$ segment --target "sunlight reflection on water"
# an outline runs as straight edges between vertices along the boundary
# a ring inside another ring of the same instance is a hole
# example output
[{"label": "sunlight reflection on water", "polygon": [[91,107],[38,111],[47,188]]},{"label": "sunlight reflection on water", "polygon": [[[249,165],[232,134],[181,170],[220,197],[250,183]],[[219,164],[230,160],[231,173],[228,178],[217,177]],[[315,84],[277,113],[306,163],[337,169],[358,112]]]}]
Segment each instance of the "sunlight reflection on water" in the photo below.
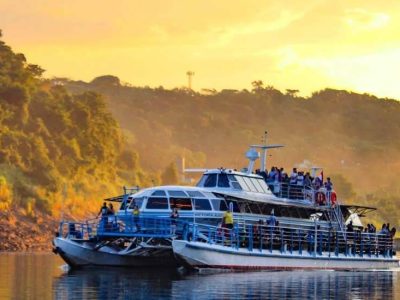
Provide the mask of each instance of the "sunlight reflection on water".
[{"label": "sunlight reflection on water", "polygon": [[44,253],[40,254],[0,254],[0,299],[171,299],[286,299],[394,299],[400,296],[399,280],[400,269],[385,271],[342,272],[328,271],[297,271],[234,273],[218,273],[212,272],[208,274],[189,273],[173,269],[157,269],[91,268],[80,270],[70,270],[56,255]]}]

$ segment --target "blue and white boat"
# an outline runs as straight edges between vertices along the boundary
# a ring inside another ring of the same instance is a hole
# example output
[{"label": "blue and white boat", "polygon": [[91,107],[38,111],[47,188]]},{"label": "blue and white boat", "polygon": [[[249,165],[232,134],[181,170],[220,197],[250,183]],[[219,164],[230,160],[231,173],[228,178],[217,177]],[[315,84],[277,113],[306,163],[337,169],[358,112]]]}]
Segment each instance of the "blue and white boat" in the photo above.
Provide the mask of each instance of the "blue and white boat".
[{"label": "blue and white boat", "polygon": [[[359,237],[352,233],[346,233],[346,224],[351,220],[356,229],[362,227],[360,217],[375,208],[350,205],[341,205],[337,200],[333,203],[332,193],[325,190],[279,182],[267,182],[263,176],[253,173],[255,162],[260,156],[256,149],[261,148],[261,171],[266,169],[266,154],[268,149],[281,147],[281,145],[253,145],[246,154],[249,161],[248,169],[240,172],[232,169],[218,169],[206,170],[196,187],[180,186],[163,186],[153,187],[133,192],[126,191],[122,196],[106,199],[108,201],[121,202],[120,208],[115,215],[81,223],[73,222],[61,222],[58,236],[53,240],[55,252],[61,255],[66,262],[72,266],[96,265],[135,266],[167,265],[176,266],[178,262],[194,268],[275,269],[317,268],[350,269],[371,267],[384,268],[395,266],[398,262],[393,256],[392,239],[377,234]],[[233,230],[220,228],[223,214],[228,210],[232,210],[235,223]],[[171,222],[170,213],[176,207],[179,212],[179,220]],[[140,216],[133,216],[133,209],[137,205],[140,211]],[[273,226],[264,224],[270,217],[275,221]],[[317,201],[321,195],[324,199],[323,203]]]}]

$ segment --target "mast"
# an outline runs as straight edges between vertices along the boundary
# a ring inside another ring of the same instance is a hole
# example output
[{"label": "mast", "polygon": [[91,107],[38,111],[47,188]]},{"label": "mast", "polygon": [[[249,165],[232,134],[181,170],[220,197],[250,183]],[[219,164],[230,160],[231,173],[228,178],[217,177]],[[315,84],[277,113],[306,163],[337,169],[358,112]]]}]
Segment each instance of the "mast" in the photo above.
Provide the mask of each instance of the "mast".
[{"label": "mast", "polygon": [[[250,149],[256,150],[257,149],[261,149],[262,151],[261,158],[261,162],[260,171],[267,171],[267,151],[268,149],[279,148],[284,147],[284,145],[278,144],[268,145],[267,142],[267,131],[265,131],[264,134],[263,140],[263,144],[261,145],[250,145]],[[252,173],[252,168],[250,171],[250,162],[249,164],[249,168],[248,172]],[[250,150],[249,150],[246,154],[246,157],[250,159],[247,155],[247,153],[249,153]],[[254,162],[252,166],[253,167],[254,166]]]}]

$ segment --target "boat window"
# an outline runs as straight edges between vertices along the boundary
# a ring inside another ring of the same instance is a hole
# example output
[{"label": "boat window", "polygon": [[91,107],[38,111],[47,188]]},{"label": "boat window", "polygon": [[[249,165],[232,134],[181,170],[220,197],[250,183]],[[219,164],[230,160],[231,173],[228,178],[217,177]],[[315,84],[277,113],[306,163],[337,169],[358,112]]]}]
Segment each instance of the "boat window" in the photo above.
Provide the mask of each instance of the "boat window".
[{"label": "boat window", "polygon": [[232,181],[231,183],[233,188],[237,190],[242,190],[242,189],[239,183],[235,181]]},{"label": "boat window", "polygon": [[215,187],[216,185],[217,178],[217,174],[209,174],[204,183],[204,187]]},{"label": "boat window", "polygon": [[232,175],[228,175],[228,178],[233,188],[238,190],[242,190],[242,188],[238,182],[237,182],[236,178]]},{"label": "boat window", "polygon": [[215,198],[216,197],[214,193],[208,192],[204,191],[206,192],[202,192],[205,196],[207,198],[212,199],[210,198]]},{"label": "boat window", "polygon": [[238,205],[236,201],[233,201],[227,200],[227,203],[228,209],[231,202],[233,206],[233,212],[240,212],[239,206]]},{"label": "boat window", "polygon": [[265,193],[267,193],[269,191],[268,187],[263,179],[257,179],[257,181],[262,188]]},{"label": "boat window", "polygon": [[157,190],[153,192],[152,195],[153,196],[166,196],[166,195],[165,191],[161,190]]},{"label": "boat window", "polygon": [[230,187],[228,178],[227,174],[221,173],[220,175],[219,173],[218,180],[218,187],[224,187],[228,188]]},{"label": "boat window", "polygon": [[257,179],[253,178],[251,180],[252,182],[256,188],[258,192],[263,193],[264,193],[264,191],[262,187],[260,185]]},{"label": "boat window", "polygon": [[211,199],[212,205],[214,209],[214,210],[221,211],[226,211],[228,208],[226,204],[225,200],[221,199]]},{"label": "boat window", "polygon": [[192,201],[195,208],[195,210],[212,210],[210,203],[208,199],[200,198],[193,198]]},{"label": "boat window", "polygon": [[203,175],[199,181],[196,186],[200,187],[204,186],[204,183],[205,181],[208,177],[208,175]]},{"label": "boat window", "polygon": [[191,197],[205,197],[201,192],[197,191],[186,191],[187,194]]},{"label": "boat window", "polygon": [[168,191],[169,196],[172,197],[188,197],[188,196],[184,191],[172,190],[170,191]]},{"label": "boat window", "polygon": [[140,210],[144,199],[142,198],[144,197],[138,197],[140,198],[135,198],[131,199],[130,206],[129,204],[129,209],[133,209],[136,204]]},{"label": "boat window", "polygon": [[180,210],[192,210],[192,203],[190,198],[179,198],[171,197],[170,200],[170,205],[172,209],[175,208],[179,209]]},{"label": "boat window", "polygon": [[247,177],[243,177],[243,178],[250,190],[250,191],[255,192],[257,192],[257,190],[253,184],[252,185],[251,179]]},{"label": "boat window", "polygon": [[168,200],[167,198],[155,197],[149,197],[147,201],[146,208],[149,209],[168,209]]},{"label": "boat window", "polygon": [[250,191],[250,189],[247,185],[245,181],[244,181],[242,176],[235,176],[235,177],[239,183],[243,190]]}]

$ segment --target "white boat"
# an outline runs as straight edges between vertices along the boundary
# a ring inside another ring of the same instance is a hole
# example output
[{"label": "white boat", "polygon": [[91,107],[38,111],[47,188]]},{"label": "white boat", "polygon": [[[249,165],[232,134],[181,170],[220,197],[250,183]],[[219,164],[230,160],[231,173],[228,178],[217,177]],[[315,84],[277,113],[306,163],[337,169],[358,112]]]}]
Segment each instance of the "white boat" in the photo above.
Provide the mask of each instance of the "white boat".
[{"label": "white boat", "polygon": [[[340,237],[340,231],[329,237],[327,231],[317,230],[313,233],[316,238],[307,241],[306,235],[300,234],[292,234],[288,231],[282,233],[286,228],[279,227],[280,232],[269,233],[269,229],[266,225],[265,232],[258,235],[241,234],[240,232],[227,235],[224,241],[211,231],[209,238],[202,236],[184,240],[176,240],[172,242],[174,252],[180,263],[191,268],[200,269],[209,268],[239,270],[285,270],[308,269],[352,270],[375,269],[390,269],[399,267],[399,261],[394,255],[390,237],[377,234],[363,234],[350,237],[348,232],[346,238]],[[207,232],[203,225],[203,232]],[[274,233],[276,237],[271,237]]]},{"label": "white boat", "polygon": [[[120,208],[115,215],[84,222],[61,222],[58,235],[53,242],[55,251],[69,264],[76,267],[88,265],[139,266],[165,265],[176,266],[175,254],[185,264],[195,267],[215,265],[205,259],[204,263],[196,263],[196,253],[224,253],[224,257],[236,257],[244,255],[253,261],[249,266],[256,268],[261,256],[270,257],[273,253],[266,253],[262,248],[257,256],[252,250],[248,253],[243,248],[234,249],[213,243],[206,236],[217,229],[224,212],[230,207],[236,221],[236,230],[243,229],[271,217],[272,212],[282,228],[307,232],[314,229],[317,221],[319,230],[341,232],[345,240],[345,224],[351,220],[356,227],[362,225],[359,217],[374,209],[369,207],[340,205],[338,201],[333,204],[330,200],[333,192],[329,193],[322,189],[317,191],[310,187],[272,182],[267,183],[262,175],[253,173],[255,162],[260,156],[256,149],[262,148],[261,171],[266,169],[266,149],[282,147],[279,145],[253,145],[246,155],[250,162],[247,170],[241,172],[231,169],[218,169],[206,170],[196,187],[180,186],[165,186],[153,187],[133,192],[127,191],[121,196],[105,199],[109,201],[120,202]],[[176,225],[171,224],[170,215],[173,208],[179,209],[179,220]],[[140,210],[140,218],[133,218],[132,211],[135,204]],[[322,195],[326,201],[321,205],[317,200],[317,195]],[[315,257],[301,258],[302,262],[316,261]],[[184,240],[194,236],[200,239],[190,241]],[[293,254],[293,261],[300,259]],[[276,244],[270,250],[274,253]],[[275,268],[280,264],[270,265]],[[273,257],[272,261],[276,262],[277,258]],[[246,267],[239,264],[238,268]],[[336,258],[341,258],[341,252]],[[263,268],[269,264],[264,263]]]}]

